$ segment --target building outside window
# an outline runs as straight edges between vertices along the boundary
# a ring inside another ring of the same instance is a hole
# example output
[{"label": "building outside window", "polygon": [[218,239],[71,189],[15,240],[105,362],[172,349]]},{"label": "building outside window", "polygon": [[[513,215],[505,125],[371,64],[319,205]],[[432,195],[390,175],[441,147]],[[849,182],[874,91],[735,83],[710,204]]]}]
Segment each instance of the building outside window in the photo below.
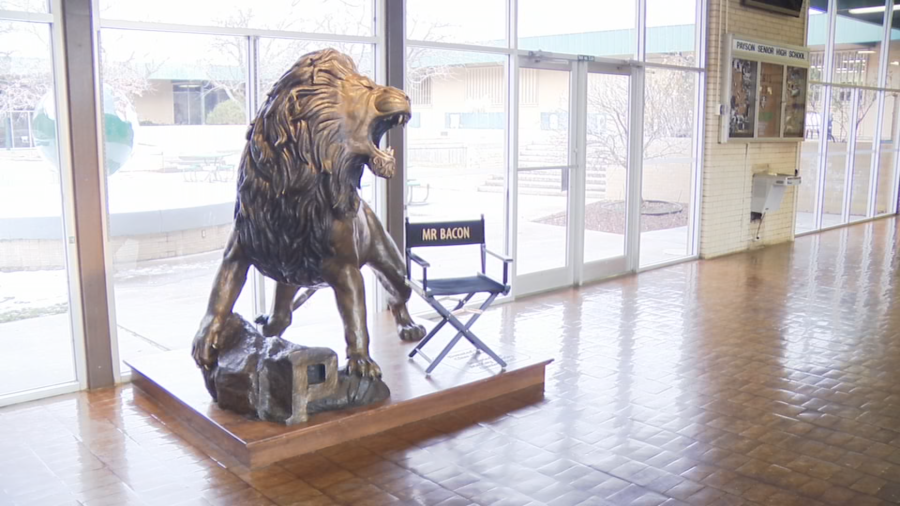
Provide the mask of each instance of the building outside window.
[{"label": "building outside window", "polygon": [[432,103],[432,79],[430,76],[426,76],[420,81],[409,80],[407,84],[409,97],[413,106],[424,107],[430,106]]}]

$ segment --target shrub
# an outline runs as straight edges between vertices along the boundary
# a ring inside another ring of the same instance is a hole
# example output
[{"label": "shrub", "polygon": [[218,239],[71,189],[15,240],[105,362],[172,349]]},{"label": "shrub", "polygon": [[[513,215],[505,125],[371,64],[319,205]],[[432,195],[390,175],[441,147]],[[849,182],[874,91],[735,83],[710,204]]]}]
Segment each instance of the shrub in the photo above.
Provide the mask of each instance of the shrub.
[{"label": "shrub", "polygon": [[246,120],[243,108],[240,104],[233,100],[227,100],[218,104],[206,117],[206,124],[211,125],[230,125],[243,124]]}]

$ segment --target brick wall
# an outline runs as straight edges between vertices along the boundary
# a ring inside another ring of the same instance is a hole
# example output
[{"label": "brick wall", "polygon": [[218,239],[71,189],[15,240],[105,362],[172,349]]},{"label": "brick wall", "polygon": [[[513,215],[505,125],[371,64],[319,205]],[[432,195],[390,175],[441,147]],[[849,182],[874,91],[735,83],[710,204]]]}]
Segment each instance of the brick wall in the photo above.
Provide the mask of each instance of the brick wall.
[{"label": "brick wall", "polygon": [[721,102],[722,47],[725,33],[736,33],[768,41],[801,46],[805,45],[806,13],[798,18],[780,15],[742,6],[739,0],[709,0],[708,34],[707,45],[708,55],[707,92],[705,118],[706,137],[704,147],[702,212],[700,254],[705,259],[761,246],[792,240],[793,234],[795,188],[788,189],[780,209],[767,216],[760,231],[761,241],[755,241],[758,222],[750,223],[750,211],[752,176],[754,172],[775,172],[793,175],[798,162],[798,145],[793,143],[736,143],[718,144],[720,124],[718,107]]}]

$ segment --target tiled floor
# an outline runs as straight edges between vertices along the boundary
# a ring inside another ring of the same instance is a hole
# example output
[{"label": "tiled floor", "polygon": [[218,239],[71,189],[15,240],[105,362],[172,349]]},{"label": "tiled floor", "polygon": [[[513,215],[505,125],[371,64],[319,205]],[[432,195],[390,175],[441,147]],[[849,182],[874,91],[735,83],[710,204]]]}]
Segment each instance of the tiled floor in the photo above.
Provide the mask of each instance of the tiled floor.
[{"label": "tiled floor", "polygon": [[511,401],[408,427],[250,473],[215,452],[215,461],[191,445],[199,439],[132,387],[62,397],[0,410],[0,504],[172,505],[367,504],[739,505],[864,505],[900,502],[900,304],[898,300],[898,222],[891,219],[802,238],[795,243],[698,263],[688,263],[503,306],[483,317],[482,333],[554,354],[545,399],[535,406]]}]

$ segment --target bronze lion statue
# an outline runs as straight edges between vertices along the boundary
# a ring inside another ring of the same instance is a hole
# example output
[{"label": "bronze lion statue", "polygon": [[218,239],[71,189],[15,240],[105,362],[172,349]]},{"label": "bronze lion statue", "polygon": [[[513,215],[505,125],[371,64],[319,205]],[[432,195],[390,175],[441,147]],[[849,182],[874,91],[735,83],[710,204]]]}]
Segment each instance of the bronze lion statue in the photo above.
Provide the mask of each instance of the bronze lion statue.
[{"label": "bronze lion statue", "polygon": [[410,99],[399,89],[379,85],[359,73],[351,58],[331,48],[303,55],[274,85],[266,102],[250,125],[239,168],[234,226],[212,288],[207,311],[193,342],[192,355],[198,365],[207,370],[215,364],[226,324],[246,280],[250,265],[278,283],[270,315],[259,318],[265,336],[280,336],[291,323],[291,313],[320,287],[332,286],[343,323],[347,348],[347,373],[365,377],[380,377],[382,371],[370,356],[362,268],[368,263],[390,295],[389,305],[397,323],[401,340],[415,341],[424,337],[424,328],[413,322],[406,307],[411,291],[405,280],[405,265],[401,253],[369,206],[359,198],[358,190],[365,165],[377,176],[390,178],[396,169],[392,149],[382,150],[377,147],[383,135],[392,127],[405,125],[411,116]]}]

